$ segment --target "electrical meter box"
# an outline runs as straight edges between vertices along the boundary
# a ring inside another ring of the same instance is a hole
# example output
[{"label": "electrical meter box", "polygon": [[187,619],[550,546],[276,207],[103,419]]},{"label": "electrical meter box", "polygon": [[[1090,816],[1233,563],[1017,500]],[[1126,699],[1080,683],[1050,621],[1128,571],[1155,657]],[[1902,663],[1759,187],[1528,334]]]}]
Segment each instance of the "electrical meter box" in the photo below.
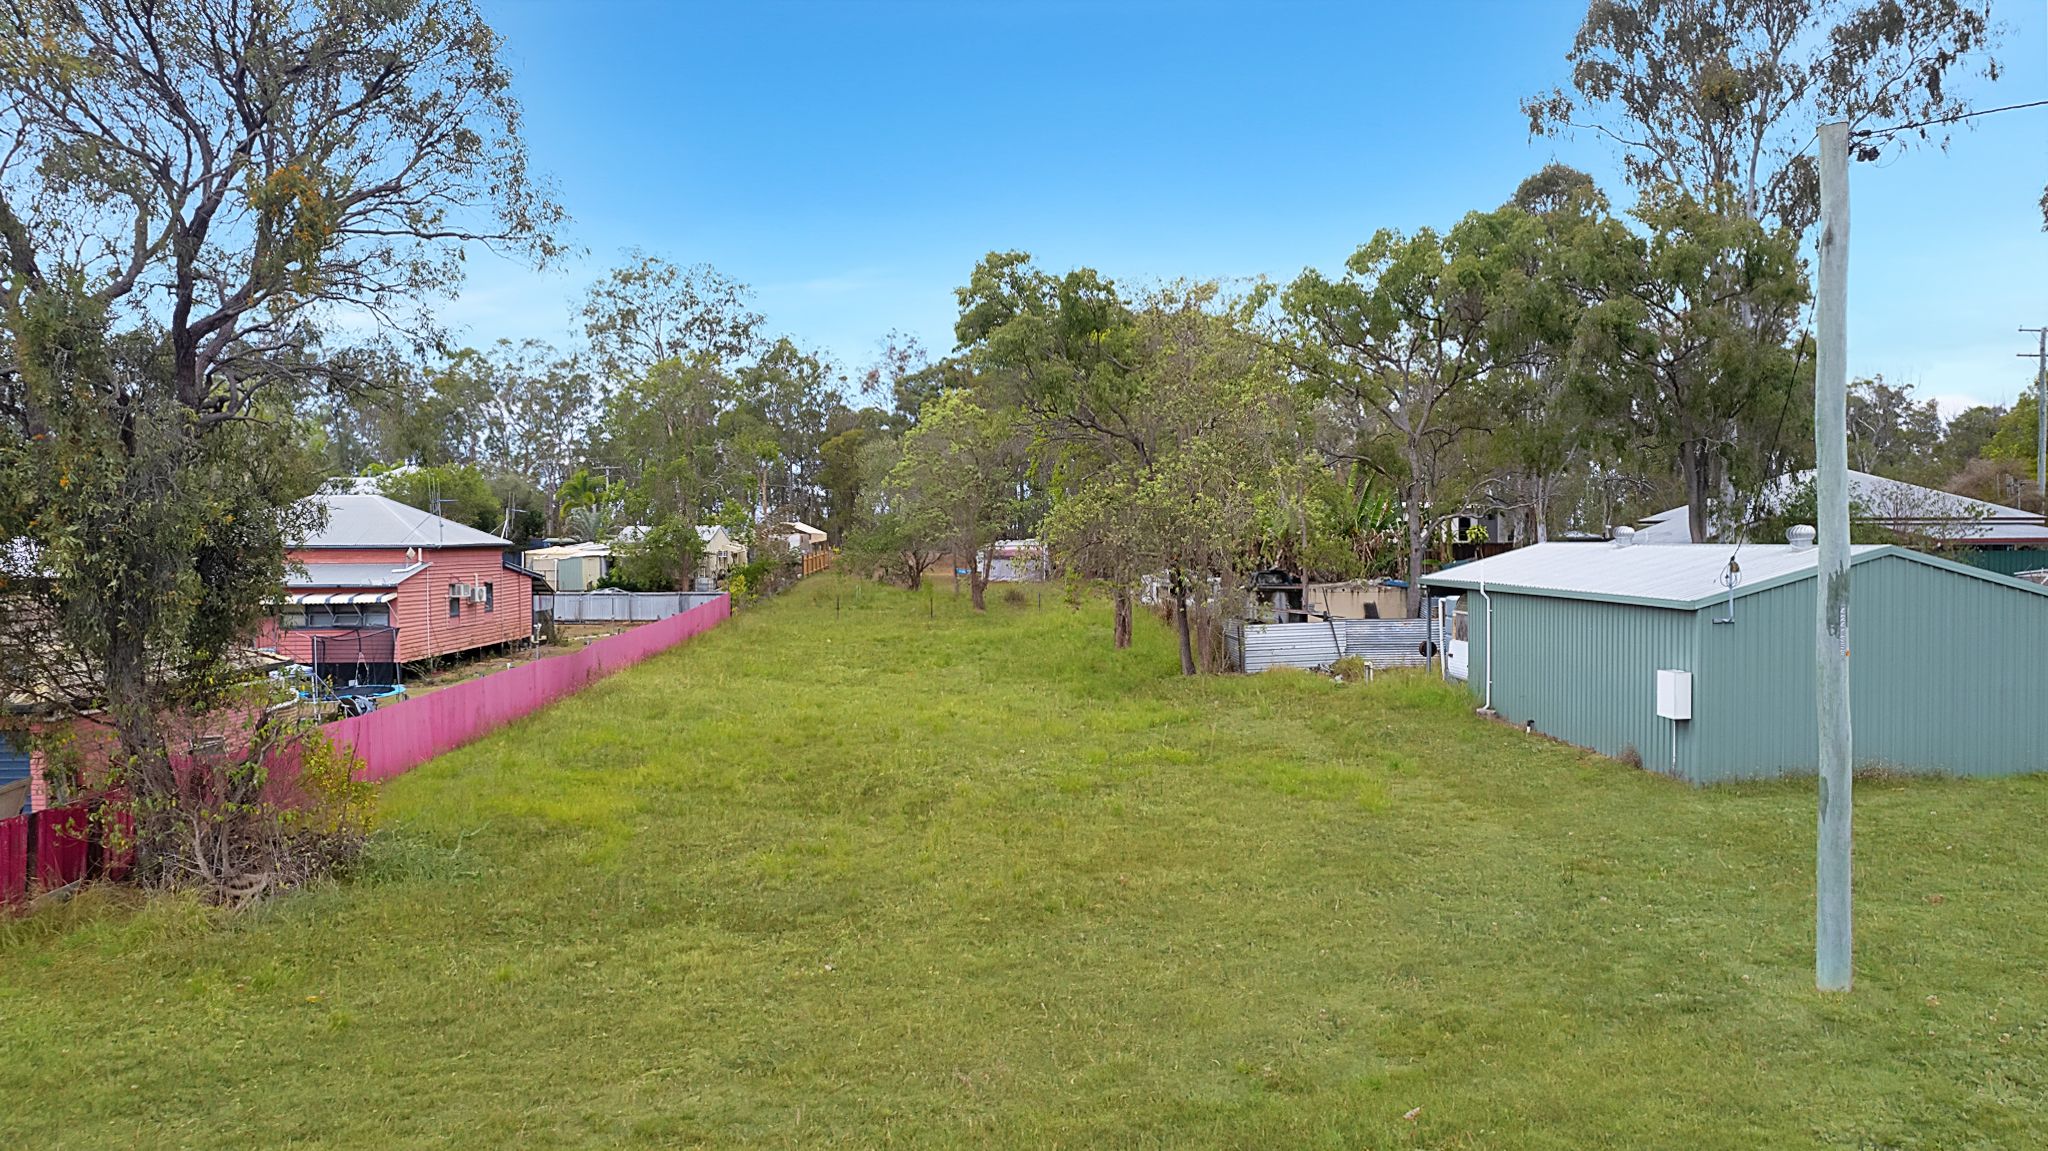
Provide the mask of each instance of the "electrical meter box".
[{"label": "electrical meter box", "polygon": [[1675,720],[1690,720],[1692,716],[1692,673],[1688,671],[1660,669],[1656,673],[1657,717]]}]

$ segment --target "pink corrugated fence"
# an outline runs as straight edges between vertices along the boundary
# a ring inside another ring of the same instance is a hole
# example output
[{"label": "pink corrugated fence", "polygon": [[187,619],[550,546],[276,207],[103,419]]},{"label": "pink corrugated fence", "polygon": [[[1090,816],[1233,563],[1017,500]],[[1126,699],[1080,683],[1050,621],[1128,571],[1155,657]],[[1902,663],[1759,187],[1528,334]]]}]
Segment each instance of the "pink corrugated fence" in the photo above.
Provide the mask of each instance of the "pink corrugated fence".
[{"label": "pink corrugated fence", "polygon": [[605,676],[672,647],[723,622],[730,614],[730,598],[723,596],[677,615],[599,640],[573,654],[535,661],[324,726],[333,743],[352,747],[365,763],[359,778],[374,781],[389,778],[487,734]]}]

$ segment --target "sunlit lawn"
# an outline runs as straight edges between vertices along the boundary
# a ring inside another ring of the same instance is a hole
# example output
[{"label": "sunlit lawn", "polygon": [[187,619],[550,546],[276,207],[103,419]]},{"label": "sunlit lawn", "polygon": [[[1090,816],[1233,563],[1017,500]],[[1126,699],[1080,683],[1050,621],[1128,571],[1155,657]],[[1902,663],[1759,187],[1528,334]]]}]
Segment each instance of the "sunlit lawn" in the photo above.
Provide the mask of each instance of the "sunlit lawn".
[{"label": "sunlit lawn", "polygon": [[1179,680],[1167,630],[1143,619],[1134,650],[1111,651],[1106,608],[1072,612],[1052,594],[976,617],[943,586],[929,598],[815,577],[777,603],[386,788],[386,827],[370,874],[221,922],[185,904],[97,898],[0,931],[0,1147],[1062,1146],[1066,1147],[2048,1147],[2048,782],[1864,783],[1858,787],[1858,990],[1832,999],[1811,991],[1811,785],[1696,791],[1475,718],[1464,695],[1417,675],[1347,688],[1301,674]]}]

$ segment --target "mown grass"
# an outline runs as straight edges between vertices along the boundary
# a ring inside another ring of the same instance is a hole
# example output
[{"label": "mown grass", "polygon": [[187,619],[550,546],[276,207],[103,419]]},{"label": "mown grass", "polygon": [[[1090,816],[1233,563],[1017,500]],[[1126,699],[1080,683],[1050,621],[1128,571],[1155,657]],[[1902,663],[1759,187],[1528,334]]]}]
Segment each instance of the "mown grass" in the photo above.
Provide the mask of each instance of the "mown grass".
[{"label": "mown grass", "polygon": [[1419,676],[1346,687],[1301,674],[1180,681],[1166,630],[1144,620],[1133,651],[1110,650],[1106,610],[999,603],[980,618],[955,601],[814,579],[775,604],[387,787],[387,824],[368,874],[224,922],[183,903],[99,897],[0,931],[0,1147],[467,1147],[680,1146],[2005,1148],[2048,1145],[2048,781],[1871,783],[1858,789],[1858,990],[1831,998],[1811,990],[1811,785],[1696,791],[1473,717],[1466,697]]}]

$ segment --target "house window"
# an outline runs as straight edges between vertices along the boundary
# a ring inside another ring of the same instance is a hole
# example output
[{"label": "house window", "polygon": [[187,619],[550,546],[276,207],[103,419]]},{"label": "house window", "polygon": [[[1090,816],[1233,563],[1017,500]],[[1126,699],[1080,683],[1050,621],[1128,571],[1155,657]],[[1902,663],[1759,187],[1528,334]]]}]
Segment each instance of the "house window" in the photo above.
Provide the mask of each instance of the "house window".
[{"label": "house window", "polygon": [[281,617],[281,625],[286,629],[319,628],[381,628],[390,626],[389,608],[379,605],[295,605],[286,608]]},{"label": "house window", "polygon": [[461,609],[461,589],[459,584],[450,584],[448,607],[448,618],[459,618]]},{"label": "house window", "polygon": [[485,582],[484,587],[484,596],[483,609],[488,614],[494,610],[495,596],[495,582]]}]

